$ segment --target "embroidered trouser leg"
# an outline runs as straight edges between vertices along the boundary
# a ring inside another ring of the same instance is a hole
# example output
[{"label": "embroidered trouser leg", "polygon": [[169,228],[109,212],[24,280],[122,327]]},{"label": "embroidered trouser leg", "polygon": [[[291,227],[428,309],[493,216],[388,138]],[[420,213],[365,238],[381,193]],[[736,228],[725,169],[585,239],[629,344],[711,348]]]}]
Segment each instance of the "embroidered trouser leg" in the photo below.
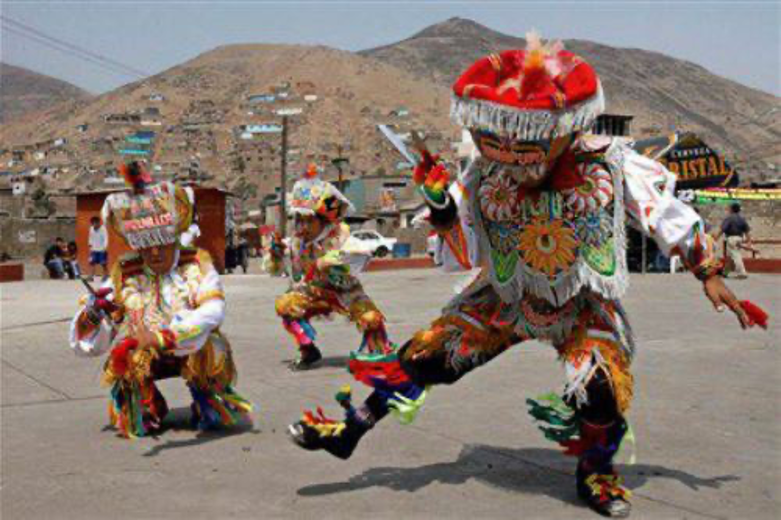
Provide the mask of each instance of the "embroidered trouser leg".
[{"label": "embroidered trouser leg", "polygon": [[579,457],[577,476],[578,493],[593,507],[608,507],[614,501],[627,499],[629,494],[623,487],[613,467],[613,460],[629,427],[625,417],[633,395],[633,379],[629,369],[632,349],[621,341],[626,336],[615,328],[622,321],[614,319],[617,314],[617,304],[605,301],[600,317],[588,310],[584,313],[578,326],[557,348],[565,368],[567,379],[563,399],[552,394],[528,401],[531,406],[530,413],[542,423],[540,427],[546,437],[563,445],[567,454]]},{"label": "embroidered trouser leg", "polygon": [[503,322],[497,318],[501,307],[501,301],[491,288],[487,288],[455,306],[446,309],[445,313],[428,327],[418,332],[397,352],[383,357],[354,358],[350,364],[350,369],[356,379],[374,388],[373,394],[367,399],[365,412],[376,422],[390,410],[399,412],[401,422],[410,422],[425,397],[425,388],[433,385],[454,383],[469,372],[483,365],[523,339],[515,333],[513,324]]},{"label": "embroidered trouser leg", "polygon": [[237,425],[252,410],[252,404],[234,389],[237,375],[230,344],[221,334],[212,334],[206,344],[197,352],[187,357],[182,370],[182,375],[192,396],[193,426],[203,430],[207,430]]},{"label": "embroidered trouser leg", "polygon": [[452,384],[472,370],[486,363],[522,339],[515,334],[512,323],[503,323],[498,318],[501,305],[498,296],[489,288],[450,307],[427,328],[419,332],[398,351],[354,352],[351,356],[349,368],[355,378],[373,388],[373,392],[362,405],[356,408],[352,406],[349,386],[337,395],[337,400],[346,411],[346,419],[340,422],[325,417],[319,409],[317,413],[306,412],[300,422],[290,428],[296,443],[307,449],[324,449],[341,458],[349,457],[365,433],[390,412],[403,424],[411,423],[425,399],[427,386],[437,384]]},{"label": "embroidered trouser leg", "polygon": [[313,345],[316,338],[316,332],[310,321],[314,317],[325,316],[335,313],[343,315],[354,323],[363,336],[361,347],[375,353],[390,350],[385,325],[385,318],[371,299],[366,295],[361,286],[357,286],[348,291],[327,290],[313,287],[289,291],[276,299],[276,311],[283,321],[283,325],[293,338],[299,348],[306,348]]},{"label": "embroidered trouser leg", "polygon": [[277,298],[275,304],[276,312],[282,319],[283,327],[293,338],[299,349],[304,349],[313,345],[316,338],[316,332],[310,323],[310,319],[317,316],[325,316],[331,314],[336,308],[339,302],[317,297],[301,290],[291,290]]},{"label": "embroidered trouser leg", "polygon": [[110,385],[109,420],[111,425],[118,428],[122,436],[130,438],[144,436],[159,429],[168,411],[166,402],[156,385],[155,381],[179,376],[182,368],[182,358],[164,355],[152,349],[130,350],[121,354],[114,352],[105,365],[103,377],[104,384]]}]

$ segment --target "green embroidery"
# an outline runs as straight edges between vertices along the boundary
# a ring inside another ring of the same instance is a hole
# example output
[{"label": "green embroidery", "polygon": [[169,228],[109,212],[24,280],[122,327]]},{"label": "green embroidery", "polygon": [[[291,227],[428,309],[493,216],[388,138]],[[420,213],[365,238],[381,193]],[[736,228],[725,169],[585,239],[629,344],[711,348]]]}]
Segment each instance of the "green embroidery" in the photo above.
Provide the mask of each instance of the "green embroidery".
[{"label": "green embroidery", "polygon": [[615,253],[614,240],[611,238],[597,247],[584,244],[582,248],[582,252],[587,264],[593,269],[601,275],[606,276],[611,276],[615,274],[617,265]]},{"label": "green embroidery", "polygon": [[508,282],[514,275],[519,256],[517,252],[511,252],[507,254],[504,254],[492,248],[491,253],[491,259],[496,275],[497,280],[501,284]]}]

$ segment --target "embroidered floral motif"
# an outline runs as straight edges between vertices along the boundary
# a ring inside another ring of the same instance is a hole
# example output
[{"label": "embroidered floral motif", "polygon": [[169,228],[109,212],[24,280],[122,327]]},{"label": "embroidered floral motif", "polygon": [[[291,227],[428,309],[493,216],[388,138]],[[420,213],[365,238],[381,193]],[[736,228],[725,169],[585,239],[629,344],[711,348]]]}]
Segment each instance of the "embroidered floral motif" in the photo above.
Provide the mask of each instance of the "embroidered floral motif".
[{"label": "embroidered floral motif", "polygon": [[578,242],[572,229],[565,226],[563,221],[559,220],[547,221],[535,220],[524,228],[520,236],[520,249],[525,262],[534,269],[545,273],[550,277],[554,277],[559,273],[569,268],[576,261]]},{"label": "embroidered floral motif", "polygon": [[486,179],[480,187],[478,193],[480,200],[481,209],[486,218],[495,222],[501,222],[513,220],[519,215],[519,204],[517,196],[518,188],[514,181],[507,175],[493,176]]},{"label": "embroidered floral motif", "polygon": [[569,208],[577,213],[581,213],[593,211],[606,207],[611,201],[613,197],[613,189],[611,176],[601,165],[592,163],[580,167],[585,169],[584,176],[584,182],[580,186],[562,191]]},{"label": "embroidered floral motif", "polygon": [[601,209],[597,212],[587,214],[580,217],[574,221],[574,225],[577,236],[581,243],[595,247],[599,247],[603,244],[610,238],[612,231],[612,226],[611,217],[606,211]]}]

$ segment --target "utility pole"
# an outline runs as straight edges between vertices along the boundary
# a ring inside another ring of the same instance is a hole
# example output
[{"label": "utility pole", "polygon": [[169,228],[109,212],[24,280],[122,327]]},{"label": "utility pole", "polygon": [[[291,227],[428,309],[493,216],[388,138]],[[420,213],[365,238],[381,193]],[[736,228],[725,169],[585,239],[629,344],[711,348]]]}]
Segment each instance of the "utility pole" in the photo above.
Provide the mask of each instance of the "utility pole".
[{"label": "utility pole", "polygon": [[349,164],[349,158],[343,156],[343,145],[337,145],[337,157],[330,162],[337,168],[338,172],[338,180],[337,185],[339,190],[344,190],[343,181],[344,183],[343,172],[343,168],[345,164]]},{"label": "utility pole", "polygon": [[286,237],[287,223],[287,213],[286,209],[287,203],[287,152],[288,116],[283,114],[282,119],[281,153],[281,176],[280,215],[280,230],[282,237]]}]

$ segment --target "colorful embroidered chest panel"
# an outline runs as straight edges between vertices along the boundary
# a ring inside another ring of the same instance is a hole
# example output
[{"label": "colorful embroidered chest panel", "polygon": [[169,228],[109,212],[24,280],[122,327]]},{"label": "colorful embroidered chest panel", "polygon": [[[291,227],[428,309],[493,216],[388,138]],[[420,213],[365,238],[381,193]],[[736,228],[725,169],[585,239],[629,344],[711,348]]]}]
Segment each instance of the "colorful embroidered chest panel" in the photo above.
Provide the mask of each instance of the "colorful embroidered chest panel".
[{"label": "colorful embroidered chest panel", "polygon": [[483,264],[487,263],[494,284],[505,299],[519,299],[525,290],[560,306],[586,285],[609,299],[620,296],[625,284],[622,184],[603,160],[576,163],[583,181],[578,187],[559,190],[530,190],[522,188],[512,175],[497,165],[491,165],[474,175],[472,210],[480,239]]},{"label": "colorful embroidered chest panel", "polygon": [[336,224],[325,231],[323,236],[313,241],[305,241],[297,237],[292,240],[291,249],[292,279],[294,283],[306,282],[333,289],[348,289],[357,284],[357,279],[351,275],[342,247],[349,236],[349,227],[343,224]]},{"label": "colorful embroidered chest panel", "polygon": [[193,309],[197,307],[197,294],[203,278],[202,272],[198,264],[193,262],[178,267],[167,275],[157,276],[144,272],[125,278],[121,290],[122,300],[126,310],[125,319],[122,324],[123,330],[141,323],[153,331],[169,326],[175,314],[183,310]]}]

